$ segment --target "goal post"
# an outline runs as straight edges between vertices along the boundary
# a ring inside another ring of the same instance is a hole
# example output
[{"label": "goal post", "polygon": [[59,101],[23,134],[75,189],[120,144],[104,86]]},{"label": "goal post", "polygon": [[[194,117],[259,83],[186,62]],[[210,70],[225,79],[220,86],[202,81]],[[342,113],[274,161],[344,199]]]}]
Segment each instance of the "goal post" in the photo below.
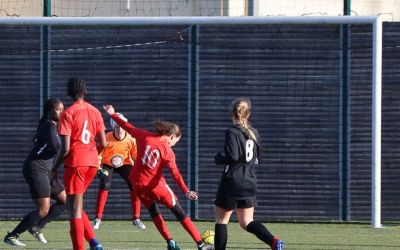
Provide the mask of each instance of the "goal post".
[{"label": "goal post", "polygon": [[16,18],[10,17],[0,18],[0,25],[57,26],[116,26],[163,25],[250,25],[273,24],[356,24],[369,24],[373,26],[372,39],[373,48],[372,53],[372,126],[371,140],[372,142],[371,177],[371,226],[375,228],[381,227],[381,123],[382,85],[382,19],[378,16],[313,16],[291,17],[280,16],[278,17],[255,17],[250,17],[26,17]]}]

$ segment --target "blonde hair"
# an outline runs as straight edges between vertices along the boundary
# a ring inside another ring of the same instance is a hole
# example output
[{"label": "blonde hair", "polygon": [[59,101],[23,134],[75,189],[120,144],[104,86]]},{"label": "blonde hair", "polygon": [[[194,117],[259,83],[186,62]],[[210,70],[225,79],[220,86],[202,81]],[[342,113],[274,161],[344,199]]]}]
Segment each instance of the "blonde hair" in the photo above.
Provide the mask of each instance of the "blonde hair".
[{"label": "blonde hair", "polygon": [[251,112],[251,103],[249,99],[247,98],[241,97],[232,101],[230,107],[230,111],[233,118],[235,122],[241,126],[246,129],[247,132],[251,139],[255,141],[257,141],[256,135],[254,133],[249,127],[250,126],[248,120],[250,116]]},{"label": "blonde hair", "polygon": [[156,132],[160,135],[167,135],[169,136],[174,135],[178,137],[182,136],[181,135],[181,131],[178,125],[174,123],[169,122],[158,119],[154,121],[154,125]]}]

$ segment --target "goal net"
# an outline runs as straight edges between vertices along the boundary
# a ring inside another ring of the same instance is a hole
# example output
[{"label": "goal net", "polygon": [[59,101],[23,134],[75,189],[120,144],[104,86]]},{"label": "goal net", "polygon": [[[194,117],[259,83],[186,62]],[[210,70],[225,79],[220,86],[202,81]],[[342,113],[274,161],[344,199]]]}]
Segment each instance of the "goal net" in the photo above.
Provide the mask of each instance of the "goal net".
[{"label": "goal net", "polygon": [[[346,1],[328,0],[323,1],[315,0],[299,0],[297,1],[287,0],[181,0],[80,0],[2,0],[0,3],[0,16],[16,16],[20,17],[35,16],[42,16],[44,8],[48,8],[48,12],[53,16],[63,17],[96,16],[204,16],[318,16],[339,16],[343,15],[344,5]],[[400,2],[396,0],[365,1],[357,0],[348,1],[351,16],[366,16],[379,15],[386,21],[400,21]],[[47,6],[43,5],[47,2]]]}]

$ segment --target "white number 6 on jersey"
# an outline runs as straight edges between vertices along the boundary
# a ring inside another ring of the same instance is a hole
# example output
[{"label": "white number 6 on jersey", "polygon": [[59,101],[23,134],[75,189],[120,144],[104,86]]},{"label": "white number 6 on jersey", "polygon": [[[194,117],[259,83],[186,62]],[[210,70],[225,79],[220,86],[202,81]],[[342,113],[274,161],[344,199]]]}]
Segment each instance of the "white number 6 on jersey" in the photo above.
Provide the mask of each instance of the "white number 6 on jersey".
[{"label": "white number 6 on jersey", "polygon": [[81,140],[83,144],[89,144],[91,135],[90,131],[87,129],[88,123],[88,122],[89,121],[85,120],[81,136]]}]

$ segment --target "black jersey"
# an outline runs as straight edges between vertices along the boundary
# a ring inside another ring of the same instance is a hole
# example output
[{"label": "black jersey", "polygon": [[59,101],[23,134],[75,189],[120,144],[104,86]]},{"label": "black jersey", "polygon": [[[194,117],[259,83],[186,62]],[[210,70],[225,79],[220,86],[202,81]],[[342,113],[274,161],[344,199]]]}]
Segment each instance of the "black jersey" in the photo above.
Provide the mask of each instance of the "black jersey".
[{"label": "black jersey", "polygon": [[256,188],[257,182],[255,168],[259,163],[261,140],[257,130],[251,127],[249,128],[256,135],[256,140],[252,140],[246,129],[238,125],[237,125],[225,131],[225,144],[224,148],[225,154],[220,153],[215,156],[215,162],[218,164],[224,164],[225,166],[218,191],[217,196],[228,196],[239,200],[254,199],[256,194]]},{"label": "black jersey", "polygon": [[46,119],[40,126],[38,130],[35,138],[33,147],[30,153],[25,161],[24,168],[33,164],[29,164],[33,161],[38,161],[40,165],[46,168],[50,171],[52,166],[53,161],[59,152],[61,147],[61,143],[57,131],[57,127],[55,123]]}]

